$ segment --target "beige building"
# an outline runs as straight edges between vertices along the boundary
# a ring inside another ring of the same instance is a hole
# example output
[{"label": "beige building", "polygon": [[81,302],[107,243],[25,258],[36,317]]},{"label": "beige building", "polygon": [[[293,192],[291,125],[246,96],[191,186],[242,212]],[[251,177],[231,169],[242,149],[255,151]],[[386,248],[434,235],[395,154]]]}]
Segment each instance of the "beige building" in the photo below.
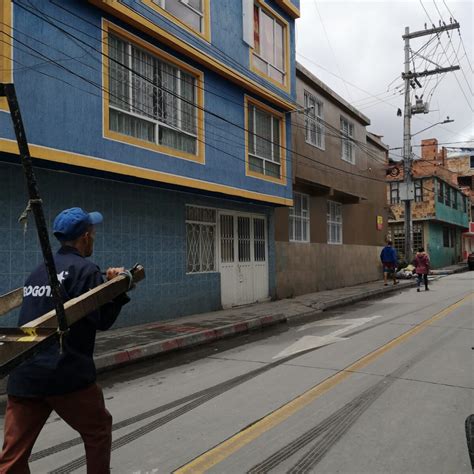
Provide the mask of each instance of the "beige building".
[{"label": "beige building", "polygon": [[277,209],[275,219],[277,297],[282,298],[374,280],[380,277],[379,255],[387,232],[387,217],[385,197],[385,171],[388,149],[377,136],[367,132],[370,120],[344,100],[301,65],[297,63],[297,101],[304,109],[293,116],[293,173],[294,207]]}]

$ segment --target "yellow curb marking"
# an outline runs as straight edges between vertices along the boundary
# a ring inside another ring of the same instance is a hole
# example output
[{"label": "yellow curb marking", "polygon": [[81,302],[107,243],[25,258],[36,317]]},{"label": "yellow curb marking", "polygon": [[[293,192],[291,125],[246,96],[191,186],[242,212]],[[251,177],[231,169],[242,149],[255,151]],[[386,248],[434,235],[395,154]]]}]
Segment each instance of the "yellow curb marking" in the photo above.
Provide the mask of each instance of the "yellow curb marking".
[{"label": "yellow curb marking", "polygon": [[404,333],[363,357],[339,372],[331,376],[288,403],[279,408],[251,426],[219,444],[215,447],[199,456],[189,463],[175,471],[174,474],[201,473],[205,472],[257,438],[267,431],[281,423],[342,381],[349,377],[354,372],[368,365],[382,355],[423,330],[428,326],[446,316],[462,305],[474,295],[474,292],[470,294]]}]

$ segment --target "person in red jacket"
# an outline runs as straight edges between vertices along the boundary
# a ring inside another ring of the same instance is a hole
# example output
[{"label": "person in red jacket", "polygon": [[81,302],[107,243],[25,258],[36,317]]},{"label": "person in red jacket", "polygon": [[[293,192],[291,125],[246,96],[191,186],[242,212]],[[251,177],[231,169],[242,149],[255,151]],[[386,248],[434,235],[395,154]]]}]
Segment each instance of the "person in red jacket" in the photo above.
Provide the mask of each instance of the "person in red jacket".
[{"label": "person in red jacket", "polygon": [[425,251],[423,247],[420,247],[414,259],[413,264],[415,267],[415,271],[417,275],[417,292],[420,292],[420,288],[422,280],[424,280],[425,287],[425,291],[429,291],[428,284],[428,276],[430,269],[430,259],[428,255]]}]

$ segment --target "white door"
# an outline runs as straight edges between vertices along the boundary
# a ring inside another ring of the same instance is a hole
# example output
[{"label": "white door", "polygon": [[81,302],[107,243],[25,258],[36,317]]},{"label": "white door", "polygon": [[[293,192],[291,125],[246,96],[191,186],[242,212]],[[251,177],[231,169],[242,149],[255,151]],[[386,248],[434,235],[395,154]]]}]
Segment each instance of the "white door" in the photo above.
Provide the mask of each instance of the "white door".
[{"label": "white door", "polygon": [[223,308],[250,303],[267,298],[269,289],[268,280],[266,222],[265,217],[239,213],[221,212],[219,218],[219,237],[220,241],[219,252],[219,268],[221,275],[221,296]]}]

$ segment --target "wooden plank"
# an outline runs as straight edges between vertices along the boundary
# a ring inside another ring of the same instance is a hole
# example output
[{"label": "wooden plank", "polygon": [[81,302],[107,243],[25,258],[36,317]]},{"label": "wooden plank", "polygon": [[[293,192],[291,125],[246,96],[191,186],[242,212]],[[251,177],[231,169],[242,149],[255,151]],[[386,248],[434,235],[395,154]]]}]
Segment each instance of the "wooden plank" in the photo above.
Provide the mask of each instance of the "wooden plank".
[{"label": "wooden plank", "polygon": [[[101,306],[128,290],[129,281],[125,275],[120,275],[106,282],[77,297],[65,302],[64,307],[66,315],[66,319],[69,326],[97,309]],[[56,327],[57,325],[55,310],[52,310],[44,315],[22,326],[23,327]],[[140,265],[133,271],[133,276],[134,284],[144,279],[145,275],[143,267]]]},{"label": "wooden plank", "polygon": [[[0,328],[0,378],[4,377],[23,361],[29,358],[44,347],[53,343],[58,338],[56,314],[54,310],[18,328]],[[64,305],[68,325],[71,325],[109,301],[128,290],[130,282],[126,276],[120,275],[113,279],[93,289],[77,298],[67,301]],[[140,265],[136,265],[131,271],[134,283],[137,283],[145,278],[144,268]]]},{"label": "wooden plank", "polygon": [[0,316],[6,314],[10,311],[14,309],[22,304],[23,296],[23,288],[18,288],[7,293],[3,295],[0,295]]}]

